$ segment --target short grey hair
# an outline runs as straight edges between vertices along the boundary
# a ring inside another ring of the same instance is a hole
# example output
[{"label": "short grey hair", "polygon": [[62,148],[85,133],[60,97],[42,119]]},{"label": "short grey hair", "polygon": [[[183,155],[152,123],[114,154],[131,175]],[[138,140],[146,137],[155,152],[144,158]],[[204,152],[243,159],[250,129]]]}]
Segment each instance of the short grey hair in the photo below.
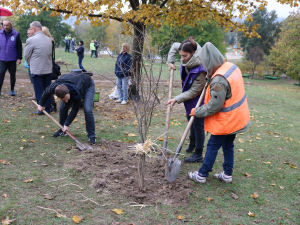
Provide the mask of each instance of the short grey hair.
[{"label": "short grey hair", "polygon": [[34,27],[38,29],[38,30],[42,30],[42,26],[40,22],[38,21],[32,21],[34,22],[30,23],[30,27]]},{"label": "short grey hair", "polygon": [[12,22],[10,20],[6,19],[1,23],[4,23],[6,21],[10,23],[11,26],[12,24]]}]

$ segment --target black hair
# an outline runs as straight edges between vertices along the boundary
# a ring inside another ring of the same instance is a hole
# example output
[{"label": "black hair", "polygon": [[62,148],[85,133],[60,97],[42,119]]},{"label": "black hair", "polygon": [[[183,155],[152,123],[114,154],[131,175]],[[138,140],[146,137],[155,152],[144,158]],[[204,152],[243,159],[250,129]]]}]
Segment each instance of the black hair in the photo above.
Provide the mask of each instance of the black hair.
[{"label": "black hair", "polygon": [[83,45],[84,44],[83,40],[78,41]]},{"label": "black hair", "polygon": [[192,36],[182,42],[179,48],[179,52],[181,50],[185,52],[192,53],[197,50],[197,45],[194,40],[194,37]]}]

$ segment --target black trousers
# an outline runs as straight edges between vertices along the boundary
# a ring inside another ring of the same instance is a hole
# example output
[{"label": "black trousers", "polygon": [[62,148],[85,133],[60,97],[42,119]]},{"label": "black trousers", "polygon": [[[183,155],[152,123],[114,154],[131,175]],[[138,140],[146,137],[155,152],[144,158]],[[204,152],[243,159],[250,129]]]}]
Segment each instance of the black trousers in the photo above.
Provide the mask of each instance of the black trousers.
[{"label": "black trousers", "polygon": [[98,48],[96,48],[95,54],[95,58],[98,58]]},{"label": "black trousers", "polygon": [[10,78],[11,90],[14,90],[15,85],[16,81],[16,61],[7,61],[9,62],[1,61],[0,59],[0,92],[3,85],[3,83],[6,71],[8,70],[10,74]]},{"label": "black trousers", "polygon": [[[190,139],[194,139],[195,140],[195,144],[196,148],[203,149],[204,147],[205,136],[204,125],[204,116],[203,118],[199,118],[195,117],[194,121],[190,129]],[[191,117],[192,116],[187,116],[187,120],[189,121]]]}]

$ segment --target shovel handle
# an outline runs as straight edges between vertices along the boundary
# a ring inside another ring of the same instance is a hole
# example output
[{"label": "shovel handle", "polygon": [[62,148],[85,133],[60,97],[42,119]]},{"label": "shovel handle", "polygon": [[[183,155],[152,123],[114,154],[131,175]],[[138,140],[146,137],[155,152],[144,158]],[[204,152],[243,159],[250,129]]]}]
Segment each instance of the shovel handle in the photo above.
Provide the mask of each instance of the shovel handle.
[{"label": "shovel handle", "polygon": [[[172,162],[174,162],[178,156],[182,148],[183,144],[190,129],[192,125],[195,118],[195,116],[191,116],[191,117],[185,130],[182,137],[180,142],[178,146],[175,154],[172,160]],[[199,107],[204,97],[206,90],[207,87],[209,83],[209,80],[208,80],[205,85],[200,96],[198,101],[195,107],[195,108]]]},{"label": "shovel handle", "polygon": [[[43,109],[43,113],[48,116],[51,120],[63,130],[64,129],[62,125],[57,122],[51,115],[44,110]],[[68,131],[65,132],[77,143],[81,143]],[[37,102],[33,100],[31,101],[37,106],[38,106]]]},{"label": "shovel handle", "polygon": [[[165,154],[166,152],[168,140],[169,123],[170,119],[171,109],[171,105],[169,104],[167,108],[166,122],[165,127],[164,143],[163,146],[163,153]],[[172,99],[173,82],[174,78],[174,69],[171,69],[170,76],[169,93],[168,100]]]}]

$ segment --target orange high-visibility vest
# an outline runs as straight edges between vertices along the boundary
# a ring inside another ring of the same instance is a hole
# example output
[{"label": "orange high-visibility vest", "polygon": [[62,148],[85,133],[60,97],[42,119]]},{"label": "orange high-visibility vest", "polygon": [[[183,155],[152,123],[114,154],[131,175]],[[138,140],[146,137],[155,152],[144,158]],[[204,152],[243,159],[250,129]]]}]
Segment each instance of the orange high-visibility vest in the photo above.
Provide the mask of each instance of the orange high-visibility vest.
[{"label": "orange high-visibility vest", "polygon": [[[213,115],[205,117],[205,131],[207,131],[214,135],[227,135],[239,130],[246,126],[250,119],[250,116],[247,102],[247,98],[245,93],[244,84],[241,71],[237,66],[229,62],[225,62],[222,66],[218,68],[214,74],[212,75],[211,80],[214,76],[219,75],[225,77],[230,85],[232,94],[231,98],[225,101],[223,107],[220,111]],[[206,89],[205,99],[204,103],[207,104],[211,98],[210,93],[210,85]]]}]

